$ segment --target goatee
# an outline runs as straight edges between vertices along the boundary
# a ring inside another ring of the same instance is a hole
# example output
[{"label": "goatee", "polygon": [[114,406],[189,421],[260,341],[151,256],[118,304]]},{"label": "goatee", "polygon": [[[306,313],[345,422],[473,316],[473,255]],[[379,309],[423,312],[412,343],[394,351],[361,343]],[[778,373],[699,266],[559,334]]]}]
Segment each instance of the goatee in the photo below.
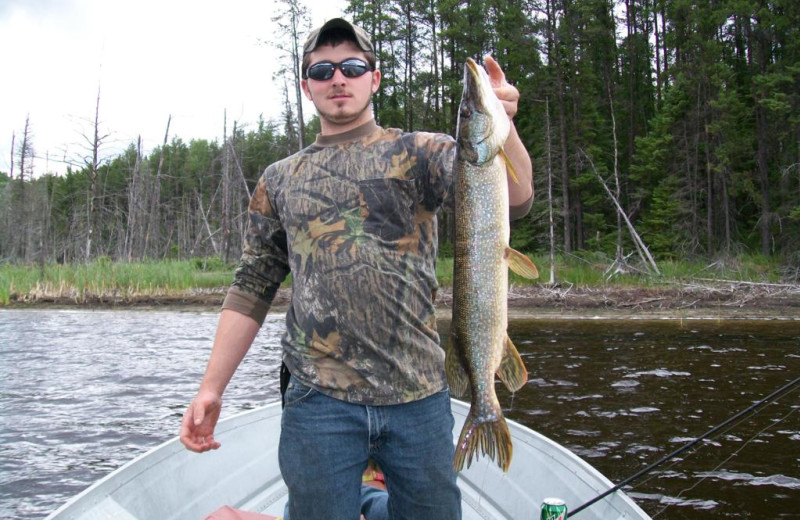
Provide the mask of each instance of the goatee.
[{"label": "goatee", "polygon": [[345,125],[358,120],[363,115],[365,111],[371,111],[372,99],[371,94],[361,109],[353,111],[348,111],[344,112],[336,110],[337,111],[324,111],[317,108],[318,113],[320,118],[332,124],[339,125]]}]

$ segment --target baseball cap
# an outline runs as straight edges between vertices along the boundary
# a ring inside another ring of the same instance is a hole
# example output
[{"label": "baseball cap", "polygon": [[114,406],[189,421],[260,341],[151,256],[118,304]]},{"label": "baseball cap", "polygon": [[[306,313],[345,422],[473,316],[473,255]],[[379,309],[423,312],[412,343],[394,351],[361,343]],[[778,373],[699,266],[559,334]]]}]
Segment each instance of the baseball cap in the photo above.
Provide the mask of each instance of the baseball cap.
[{"label": "baseball cap", "polygon": [[374,48],[367,34],[359,27],[341,18],[335,18],[328,21],[320,27],[312,31],[305,43],[303,53],[305,55],[311,53],[318,47],[322,35],[326,32],[333,29],[342,29],[352,34],[357,44],[362,51],[375,54]]}]

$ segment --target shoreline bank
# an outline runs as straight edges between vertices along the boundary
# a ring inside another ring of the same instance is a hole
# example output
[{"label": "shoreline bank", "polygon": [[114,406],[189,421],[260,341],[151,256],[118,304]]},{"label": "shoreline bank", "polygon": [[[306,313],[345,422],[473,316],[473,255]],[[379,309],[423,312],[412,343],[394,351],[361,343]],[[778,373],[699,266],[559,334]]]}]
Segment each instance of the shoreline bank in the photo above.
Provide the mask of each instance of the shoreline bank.
[{"label": "shoreline bank", "polygon": [[[610,318],[705,318],[800,319],[800,284],[759,284],[743,282],[714,282],[666,286],[654,288],[609,286],[596,288],[581,288],[574,286],[550,286],[538,285],[510,287],[508,303],[510,317],[547,317],[596,318],[606,316]],[[124,294],[83,294],[16,296],[3,309],[59,308],[206,311],[219,311],[227,288],[221,287],[216,289],[209,289],[159,293],[133,296]],[[452,303],[451,287],[444,287],[439,290],[435,302],[438,313],[447,317]],[[290,302],[291,288],[283,288],[278,291],[270,312],[275,313],[285,312]]]}]

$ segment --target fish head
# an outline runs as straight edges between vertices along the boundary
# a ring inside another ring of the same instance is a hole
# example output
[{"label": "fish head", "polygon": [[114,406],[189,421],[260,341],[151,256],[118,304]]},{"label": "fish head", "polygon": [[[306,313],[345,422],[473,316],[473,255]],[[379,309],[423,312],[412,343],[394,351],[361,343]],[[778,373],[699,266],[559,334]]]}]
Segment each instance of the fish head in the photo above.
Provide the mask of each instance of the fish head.
[{"label": "fish head", "polygon": [[474,164],[484,164],[494,159],[504,144],[510,132],[510,121],[502,104],[495,94],[488,75],[484,68],[471,59],[467,58],[464,74],[462,99],[460,104],[456,135],[459,146],[459,154],[462,159]]}]

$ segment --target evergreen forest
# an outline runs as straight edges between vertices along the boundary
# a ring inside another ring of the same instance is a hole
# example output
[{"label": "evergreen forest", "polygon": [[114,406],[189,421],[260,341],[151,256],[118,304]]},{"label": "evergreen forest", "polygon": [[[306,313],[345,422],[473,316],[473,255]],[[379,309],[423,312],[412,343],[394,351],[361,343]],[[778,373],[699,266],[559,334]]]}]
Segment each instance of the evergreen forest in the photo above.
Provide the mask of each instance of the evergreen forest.
[{"label": "evergreen forest", "polygon": [[[800,2],[792,0],[389,0],[376,2],[351,0],[344,15],[363,27],[375,42],[383,85],[372,102],[380,126],[454,134],[465,59],[494,55],[521,94],[516,124],[534,162],[535,203],[529,215],[512,226],[512,247],[532,254],[598,252],[618,261],[693,259],[716,259],[743,254],[764,255],[798,269],[800,260]],[[84,262],[104,258],[119,261],[213,257],[235,263],[241,249],[249,195],[266,166],[312,143],[320,125],[315,115],[303,115],[299,87],[299,51],[310,28],[309,7],[300,0],[279,0],[274,21],[280,30],[264,39],[281,53],[284,63],[282,99],[265,99],[263,103],[283,106],[281,119],[245,124],[225,119],[223,136],[186,141],[166,130],[163,144],[146,155],[135,141],[120,155],[103,159],[102,98],[99,93],[84,161],[57,175],[41,170],[29,121],[22,121],[14,139],[12,169],[0,175],[0,262],[35,264]],[[450,215],[440,215],[441,254],[450,252]]]}]

